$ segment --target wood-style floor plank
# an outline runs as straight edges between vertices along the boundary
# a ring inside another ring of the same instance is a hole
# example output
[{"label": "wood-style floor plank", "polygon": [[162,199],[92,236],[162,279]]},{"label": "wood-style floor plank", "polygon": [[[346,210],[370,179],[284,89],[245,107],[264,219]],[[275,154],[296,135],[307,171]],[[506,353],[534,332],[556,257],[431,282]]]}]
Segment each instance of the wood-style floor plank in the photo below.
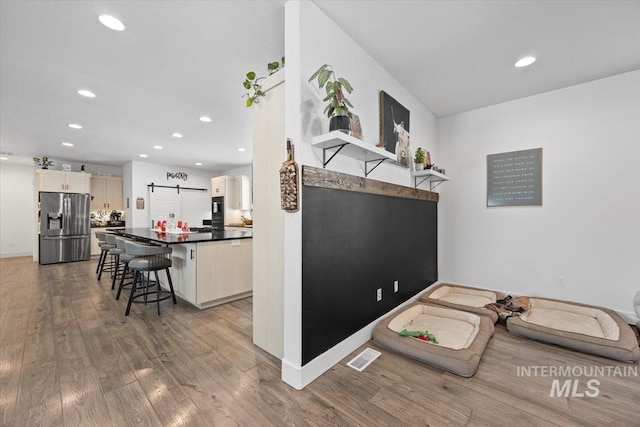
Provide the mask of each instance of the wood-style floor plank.
[{"label": "wood-style floor plank", "polygon": [[55,359],[40,360],[23,365],[20,389],[16,409],[15,424],[22,426],[40,425],[53,426],[62,425],[63,421],[60,390],[58,373]]},{"label": "wood-style floor plank", "polygon": [[134,381],[119,388],[110,391],[104,394],[111,418],[116,426],[128,426],[130,425],[156,427],[162,424],[138,382]]},{"label": "wood-style floor plank", "polygon": [[23,346],[20,344],[14,344],[0,346],[0,381],[0,425],[10,425],[15,419],[15,409],[19,390],[23,359]]},{"label": "wood-style floor plank", "polygon": [[[552,378],[540,376],[518,377],[518,366],[585,366],[640,367],[640,362],[630,365],[520,338],[509,334],[504,326],[498,324],[474,378],[463,378],[398,355],[369,341],[299,392],[281,381],[280,361],[252,344],[252,298],[248,298],[201,311],[180,300],[176,306],[164,300],[159,317],[154,306],[134,305],[130,316],[124,317],[126,298],[117,301],[106,276],[99,283],[94,275],[96,261],[40,266],[28,258],[0,259],[0,426],[51,425],[77,426],[142,425],[167,426],[183,425],[222,426],[335,426],[422,425],[484,426],[501,424],[547,426],[579,426],[600,425],[637,426],[640,409],[640,376],[600,377],[599,397],[550,397]],[[361,373],[347,367],[345,363],[368,346],[383,353]],[[582,391],[587,378],[580,378]]]}]

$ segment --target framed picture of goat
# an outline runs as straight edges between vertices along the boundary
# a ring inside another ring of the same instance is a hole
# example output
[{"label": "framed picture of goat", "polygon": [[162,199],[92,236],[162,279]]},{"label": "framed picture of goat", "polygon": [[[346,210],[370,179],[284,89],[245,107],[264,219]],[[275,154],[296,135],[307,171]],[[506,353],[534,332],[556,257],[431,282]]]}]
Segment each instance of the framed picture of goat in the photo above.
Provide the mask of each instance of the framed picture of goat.
[{"label": "framed picture of goat", "polygon": [[386,92],[380,90],[380,141],[379,146],[392,153],[396,154],[397,162],[401,166],[409,167],[411,159],[410,142],[409,134],[410,130],[410,113],[408,109],[403,106]]}]

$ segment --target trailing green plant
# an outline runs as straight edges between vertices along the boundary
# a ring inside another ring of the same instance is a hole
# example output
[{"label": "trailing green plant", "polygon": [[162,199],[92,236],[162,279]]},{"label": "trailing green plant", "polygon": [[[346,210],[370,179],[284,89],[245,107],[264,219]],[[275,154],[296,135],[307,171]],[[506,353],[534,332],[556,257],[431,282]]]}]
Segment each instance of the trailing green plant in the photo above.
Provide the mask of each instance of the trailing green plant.
[{"label": "trailing green plant", "polygon": [[33,158],[34,162],[40,166],[42,166],[43,169],[47,169],[49,166],[53,165],[53,162],[49,160],[50,159],[46,156],[41,157],[43,158],[39,158],[35,157]]},{"label": "trailing green plant", "polygon": [[424,150],[420,147],[418,147],[414,155],[414,163],[417,164],[422,164],[425,162],[426,158],[426,156]]},{"label": "trailing green plant", "polygon": [[354,90],[346,79],[336,77],[332,67],[328,64],[324,64],[309,78],[308,83],[316,79],[320,89],[325,87],[327,96],[322,100],[328,103],[324,111],[329,119],[333,116],[347,116],[351,119],[353,116],[349,109],[354,107],[344,95],[344,91],[350,94]]},{"label": "trailing green plant", "polygon": [[[246,75],[245,81],[243,83],[243,87],[248,91],[245,95],[247,98],[245,105],[249,108],[255,103],[259,102],[260,97],[264,96],[264,92],[262,91],[260,82],[267,77],[258,77],[254,71],[249,71]],[[268,74],[270,76],[284,67],[285,63],[285,59],[283,56],[280,61],[274,61],[267,64]]]}]

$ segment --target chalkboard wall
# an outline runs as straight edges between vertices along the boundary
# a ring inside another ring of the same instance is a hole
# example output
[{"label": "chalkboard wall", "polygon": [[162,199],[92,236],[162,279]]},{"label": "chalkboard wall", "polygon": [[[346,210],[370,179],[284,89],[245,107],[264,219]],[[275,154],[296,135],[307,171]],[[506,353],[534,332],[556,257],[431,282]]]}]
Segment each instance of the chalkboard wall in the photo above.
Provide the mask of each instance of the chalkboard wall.
[{"label": "chalkboard wall", "polygon": [[[302,185],[303,268],[302,359],[303,365],[426,288],[437,280],[437,203],[435,202],[307,186]],[[383,300],[376,301],[376,288],[383,288]],[[395,279],[399,281],[399,293],[393,293]]]}]

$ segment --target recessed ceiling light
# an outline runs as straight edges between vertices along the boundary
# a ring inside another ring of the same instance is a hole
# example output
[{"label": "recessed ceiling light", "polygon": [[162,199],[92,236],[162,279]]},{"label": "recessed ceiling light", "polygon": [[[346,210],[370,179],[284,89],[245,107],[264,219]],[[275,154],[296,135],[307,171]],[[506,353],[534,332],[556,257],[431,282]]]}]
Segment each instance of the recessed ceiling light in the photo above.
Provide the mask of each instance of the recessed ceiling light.
[{"label": "recessed ceiling light", "polygon": [[240,152],[244,152],[247,150],[244,148],[238,148],[238,151]]},{"label": "recessed ceiling light", "polygon": [[172,136],[176,138],[182,138],[183,136],[182,134],[175,132],[177,133],[173,133]]},{"label": "recessed ceiling light", "polygon": [[0,157],[0,160],[8,160],[8,158],[6,157]]},{"label": "recessed ceiling light", "polygon": [[78,124],[72,123],[66,125],[69,126],[67,127],[74,129],[82,129],[82,126]]},{"label": "recessed ceiling light", "polygon": [[140,154],[139,156],[143,158],[147,158],[149,156],[146,154]]},{"label": "recessed ceiling light", "polygon": [[212,121],[212,119],[210,117],[206,116],[201,116],[199,120],[203,122],[204,122],[208,123]]},{"label": "recessed ceiling light", "polygon": [[158,149],[159,150],[163,149],[163,147],[158,145],[153,146],[154,149]]},{"label": "recessed ceiling light", "polygon": [[73,143],[65,142],[62,143],[63,146],[67,146],[70,147],[74,145]]},{"label": "recessed ceiling light", "polygon": [[96,96],[94,93],[88,90],[84,90],[78,90],[77,93],[85,97],[91,98],[95,98]]},{"label": "recessed ceiling light", "polygon": [[199,162],[195,163],[196,166],[202,166],[203,164]]},{"label": "recessed ceiling light", "polygon": [[115,31],[123,31],[125,28],[124,24],[121,21],[114,17],[109,15],[100,15],[98,19],[104,25],[110,29],[114,30]]},{"label": "recessed ceiling light", "polygon": [[536,58],[531,56],[527,56],[527,57],[522,58],[515,63],[515,67],[519,68],[528,66],[532,64],[536,61]]}]

